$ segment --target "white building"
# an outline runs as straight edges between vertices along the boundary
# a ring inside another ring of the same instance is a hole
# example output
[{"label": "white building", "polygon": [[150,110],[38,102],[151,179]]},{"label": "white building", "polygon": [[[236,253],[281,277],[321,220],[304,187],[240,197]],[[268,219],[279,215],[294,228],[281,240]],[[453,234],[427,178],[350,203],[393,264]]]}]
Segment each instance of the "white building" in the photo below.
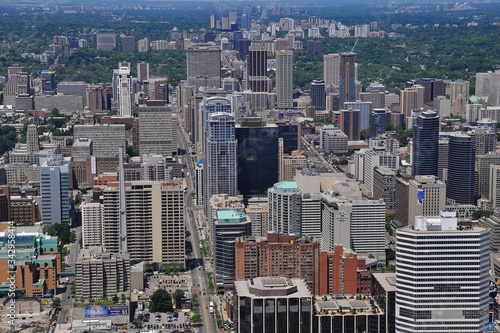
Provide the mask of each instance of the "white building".
[{"label": "white building", "polygon": [[124,116],[131,116],[132,112],[134,96],[132,79],[129,67],[121,66],[118,71],[117,92],[118,109],[119,115]]},{"label": "white building", "polygon": [[343,132],[339,128],[332,125],[326,125],[321,129],[320,138],[320,148],[324,153],[331,154],[342,154],[348,152],[348,136]]},{"label": "white building", "polygon": [[414,227],[405,227],[397,231],[396,263],[397,267],[396,278],[396,332],[404,333],[423,332],[454,332],[467,333],[488,332],[489,298],[488,294],[490,281],[490,230],[480,227],[464,228],[458,227],[455,213],[442,211],[441,216],[425,217],[416,217]]},{"label": "white building", "polygon": [[364,183],[367,189],[371,193],[373,193],[373,180],[374,168],[377,166],[385,167],[394,171],[399,168],[399,155],[392,153],[387,152],[383,149],[378,148],[368,149],[365,153],[363,177]]},{"label": "white building", "polygon": [[103,244],[102,233],[103,205],[99,203],[85,203],[81,206],[82,218],[82,246],[85,248],[91,246],[99,246]]},{"label": "white building", "polygon": [[289,50],[278,50],[276,57],[276,84],[277,106],[279,108],[293,108],[293,51]]},{"label": "white building", "polygon": [[285,234],[290,233],[296,234],[297,238],[301,238],[301,191],[298,186],[296,181],[290,180],[277,183],[268,190],[269,210],[269,220],[268,231]]}]

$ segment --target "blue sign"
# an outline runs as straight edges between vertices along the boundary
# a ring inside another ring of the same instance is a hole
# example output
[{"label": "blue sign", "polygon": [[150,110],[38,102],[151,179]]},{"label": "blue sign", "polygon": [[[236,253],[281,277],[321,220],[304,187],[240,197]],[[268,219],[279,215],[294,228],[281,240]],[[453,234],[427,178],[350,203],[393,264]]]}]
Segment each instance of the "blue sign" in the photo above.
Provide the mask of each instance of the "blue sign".
[{"label": "blue sign", "polygon": [[106,317],[108,312],[106,306],[92,306],[90,307],[85,307],[85,318],[89,318]]},{"label": "blue sign", "polygon": [[128,315],[128,306],[124,305],[120,305],[118,306],[108,306],[107,315],[109,317],[113,316],[117,316]]}]

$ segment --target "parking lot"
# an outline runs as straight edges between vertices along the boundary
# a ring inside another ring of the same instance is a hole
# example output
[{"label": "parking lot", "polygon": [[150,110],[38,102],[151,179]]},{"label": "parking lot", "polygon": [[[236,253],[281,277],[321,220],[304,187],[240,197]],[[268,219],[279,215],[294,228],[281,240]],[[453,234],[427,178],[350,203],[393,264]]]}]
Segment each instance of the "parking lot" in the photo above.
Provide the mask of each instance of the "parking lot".
[{"label": "parking lot", "polygon": [[184,312],[152,313],[149,314],[149,319],[146,319],[147,313],[138,314],[138,318],[143,320],[143,327],[138,331],[145,332],[149,331],[166,332],[170,332],[174,330],[183,330],[190,327],[189,322],[189,317],[186,312],[182,311]]}]

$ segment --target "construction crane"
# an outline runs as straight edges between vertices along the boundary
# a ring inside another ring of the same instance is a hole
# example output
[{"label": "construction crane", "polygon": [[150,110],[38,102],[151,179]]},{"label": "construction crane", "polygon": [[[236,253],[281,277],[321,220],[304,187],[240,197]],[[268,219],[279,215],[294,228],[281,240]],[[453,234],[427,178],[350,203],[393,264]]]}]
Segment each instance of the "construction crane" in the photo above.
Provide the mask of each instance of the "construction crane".
[{"label": "construction crane", "polygon": [[206,90],[207,86],[207,78],[210,77],[220,77],[220,75],[215,75],[217,74],[211,75],[207,75],[206,71],[204,74],[204,75],[194,77],[197,78],[204,78],[204,85]]},{"label": "construction crane", "polygon": [[351,51],[351,54],[353,52],[359,40],[360,39],[357,39]]}]

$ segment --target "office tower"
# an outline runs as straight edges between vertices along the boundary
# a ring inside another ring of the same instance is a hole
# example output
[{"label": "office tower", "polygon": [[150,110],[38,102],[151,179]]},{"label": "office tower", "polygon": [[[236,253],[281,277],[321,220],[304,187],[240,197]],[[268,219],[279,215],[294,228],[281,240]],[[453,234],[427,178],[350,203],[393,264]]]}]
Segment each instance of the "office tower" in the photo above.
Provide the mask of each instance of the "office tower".
[{"label": "office tower", "polygon": [[439,151],[438,147],[439,141],[439,136],[440,122],[439,117],[435,111],[426,111],[417,117],[416,122],[413,127],[413,147],[412,152],[413,156],[412,175],[431,175],[438,176],[438,161]]},{"label": "office tower", "polygon": [[326,108],[325,82],[317,79],[312,81],[310,90],[311,102],[312,106],[314,106],[316,110],[325,110]]},{"label": "office tower", "polygon": [[69,194],[71,162],[71,158],[64,158],[59,155],[46,159],[40,167],[40,191],[42,204],[41,208],[43,225],[47,225],[57,223],[70,223],[70,207]]},{"label": "office tower", "polygon": [[109,51],[113,50],[116,46],[116,35],[114,31],[112,30],[98,30],[95,34],[96,37],[97,49],[107,50]]},{"label": "office tower", "polygon": [[51,94],[55,94],[56,92],[57,85],[56,80],[56,76],[55,72],[52,72],[44,70],[45,71],[42,71],[40,75],[41,83],[41,92],[44,93]]},{"label": "office tower", "polygon": [[500,105],[500,71],[496,70],[498,71],[493,72],[483,73],[476,73],[476,88],[475,95],[481,97],[488,97],[488,104],[493,105]]},{"label": "office tower", "polygon": [[300,140],[299,133],[298,128],[299,129],[297,124],[290,124],[282,122],[275,122],[278,126],[278,137],[283,139],[283,152],[286,154],[290,154],[299,148]]},{"label": "office tower", "polygon": [[333,125],[326,125],[321,129],[320,136],[320,150],[328,154],[343,154],[348,152],[348,136],[337,127]]},{"label": "office tower", "polygon": [[495,209],[500,206],[500,165],[496,165],[492,164],[490,166],[490,192],[488,197],[492,204],[493,209]]},{"label": "office tower", "polygon": [[416,217],[414,227],[405,227],[397,230],[396,264],[398,268],[396,274],[396,332],[411,333],[421,331],[444,332],[488,332],[489,298],[488,294],[490,261],[490,231],[483,227],[462,228],[458,226],[455,213],[442,211],[441,216]]},{"label": "office tower", "polygon": [[[176,262],[184,266],[185,249],[184,198],[184,191],[181,185],[174,183],[163,184],[162,182],[137,181],[125,184],[126,224],[126,240],[128,252],[131,260],[138,260],[158,262]],[[120,199],[118,183],[108,183],[103,193],[104,214],[103,223],[103,245],[111,253],[120,253],[120,236],[119,232],[120,226]]]},{"label": "office tower", "polygon": [[203,146],[204,151],[203,156],[204,184],[204,197],[205,213],[208,217],[209,208],[208,204],[211,197],[217,194],[227,194],[233,197],[237,192],[237,140],[235,136],[235,125],[234,118],[231,114],[224,112],[218,112],[209,115],[207,124],[208,128]]},{"label": "office tower", "polygon": [[150,104],[155,104],[151,102],[146,105],[139,105],[139,145],[141,154],[153,154],[160,155],[164,157],[171,157],[177,155],[177,117],[170,107],[163,105],[148,105]]},{"label": "office tower", "polygon": [[442,96],[446,95],[445,90],[445,84],[443,80],[441,79],[434,79],[422,78],[424,79],[419,79],[415,81],[415,84],[423,86],[425,88],[424,99],[424,103],[429,103],[433,101],[438,96]]},{"label": "office tower", "polygon": [[476,168],[478,175],[478,197],[489,197],[490,191],[490,165],[494,164],[499,165],[500,163],[500,154],[489,154],[485,155],[477,155]]},{"label": "office tower", "polygon": [[74,138],[75,140],[84,138],[92,140],[93,150],[93,156],[118,156],[120,146],[125,146],[126,142],[125,131],[125,124],[94,125],[89,124],[85,125],[74,125]]},{"label": "office tower", "polygon": [[236,332],[268,332],[272,333],[285,332],[294,332],[299,333],[312,332],[313,310],[312,295],[304,281],[301,279],[287,279],[282,277],[270,278],[265,278],[259,277],[248,280],[238,280],[234,282],[234,297],[233,308],[234,326]]},{"label": "office tower", "polygon": [[450,99],[452,103],[458,101],[456,100],[462,99],[466,101],[467,104],[469,100],[469,96],[470,82],[468,81],[462,80],[458,80],[451,83],[451,86]]},{"label": "office tower", "polygon": [[149,63],[143,62],[139,62],[141,63],[137,63],[137,70],[138,80],[141,82],[148,81],[150,76],[149,75],[150,71],[149,70]]},{"label": "office tower", "polygon": [[438,176],[440,180],[445,181],[446,181],[446,177],[448,165],[448,148],[449,142],[448,138],[443,138],[445,139],[440,139],[438,145]]},{"label": "office tower", "polygon": [[249,57],[249,50],[252,43],[253,42],[249,39],[243,38],[239,40],[238,41],[237,49],[240,59],[244,61],[245,60]]},{"label": "office tower", "polygon": [[140,179],[146,181],[171,181],[173,178],[173,171],[172,167],[167,166],[165,158],[160,155],[144,155],[144,160],[141,164],[140,169]]},{"label": "office tower", "polygon": [[363,92],[359,94],[360,100],[362,102],[371,102],[372,104],[372,109],[386,108],[385,107],[385,92],[382,92],[375,90],[371,92]]},{"label": "office tower", "polygon": [[117,96],[114,96],[115,101],[117,101],[118,105],[118,109],[119,115],[124,116],[131,116],[132,112],[134,97],[134,92],[131,74],[130,73],[130,69],[127,67],[122,67],[118,70],[117,85]]},{"label": "office tower", "polygon": [[408,225],[409,198],[409,185],[408,181],[398,176],[395,183],[395,217],[393,223],[398,226],[404,226]]},{"label": "office tower", "polygon": [[411,116],[411,111],[415,109],[421,109],[424,105],[425,87],[415,85],[410,88],[405,88],[401,93],[401,112],[404,116],[404,121],[407,125],[407,118]]},{"label": "office tower", "polygon": [[321,237],[321,211],[322,207],[321,200],[321,193],[303,193],[301,201],[301,231],[302,235],[307,236],[311,236],[320,239]]},{"label": "office tower", "polygon": [[236,124],[235,133],[238,144],[237,154],[238,156],[238,191],[243,195],[265,194],[268,188],[278,181],[278,127],[274,124],[267,124],[260,118],[244,118],[240,126]]},{"label": "office tower", "polygon": [[373,110],[373,107],[371,102],[362,102],[358,100],[354,102],[345,102],[343,106],[345,110],[349,109],[360,110],[360,128],[361,130],[365,129],[369,129],[369,121],[370,115]]},{"label": "office tower", "polygon": [[104,296],[111,297],[130,290],[131,277],[130,262],[130,255],[112,254],[97,246],[93,246],[81,251],[75,263],[75,272],[76,270],[75,280],[76,290],[75,297],[82,298],[100,298]]},{"label": "office tower", "polygon": [[417,176],[413,179],[408,180],[409,185],[408,194],[408,221],[414,221],[416,216],[435,216],[439,215],[439,212],[445,208],[446,202],[446,184],[438,179],[434,176]]},{"label": "office tower", "polygon": [[386,132],[387,122],[387,115],[388,117],[386,110],[382,108],[383,109],[372,109],[374,110],[370,113],[369,128],[369,134],[370,138],[377,137],[385,133]]},{"label": "office tower", "polygon": [[377,166],[385,167],[391,170],[399,170],[399,155],[394,153],[388,152],[383,148],[374,147],[365,151],[364,157],[363,180],[367,189],[371,194],[373,191],[373,176],[374,168]]},{"label": "office tower", "polygon": [[199,87],[216,88],[221,88],[221,51],[219,47],[213,46],[192,46],[187,49],[187,75],[188,85],[193,85],[197,91]]},{"label": "office tower", "polygon": [[214,223],[212,234],[213,244],[214,268],[215,282],[218,284],[231,285],[235,278],[235,244],[238,238],[251,236],[251,229],[252,223],[245,213],[236,210],[228,209],[226,210],[220,210],[216,212],[217,217]]},{"label": "office tower", "polygon": [[267,92],[267,52],[263,46],[259,45],[251,45],[249,48],[248,65],[249,68],[248,72],[250,84],[249,88],[254,92]]},{"label": "office tower", "polygon": [[215,16],[213,13],[210,17],[210,28],[213,29],[215,28]]},{"label": "office tower", "polygon": [[248,7],[243,10],[242,18],[241,19],[242,29],[250,30],[252,26],[252,11]]},{"label": "office tower", "polygon": [[380,200],[359,200],[342,196],[337,196],[332,193],[322,193],[322,226],[321,251],[327,251],[334,252],[336,244],[341,244],[347,249],[351,249],[359,255],[364,255],[373,257],[385,262],[385,203]]},{"label": "office tower", "polygon": [[121,50],[124,51],[135,51],[135,37],[131,36],[124,36],[122,37],[121,38],[122,42],[121,46]]},{"label": "office tower", "polygon": [[339,76],[339,104],[343,106],[345,102],[354,102],[356,98],[355,89],[355,65],[356,53],[349,52],[341,53]]},{"label": "office tower", "polygon": [[287,234],[293,234],[299,238],[301,237],[301,198],[302,194],[297,185],[297,182],[293,180],[287,180],[275,184],[268,190],[269,210],[269,220],[268,231]]},{"label": "office tower", "polygon": [[138,51],[141,52],[148,52],[149,48],[149,42],[148,38],[143,38],[145,39],[140,39],[138,42]]},{"label": "office tower", "polygon": [[303,279],[311,291],[315,294],[319,294],[319,287],[318,283],[319,273],[319,243],[315,242],[305,242],[299,239],[294,235],[282,235],[274,233],[268,233],[267,238],[259,237],[252,237],[248,239],[237,240],[235,246],[235,278],[236,280],[260,277],[274,277],[299,278]]},{"label": "office tower", "polygon": [[386,210],[395,210],[395,190],[396,176],[395,172],[389,169],[382,167],[378,166],[374,168],[373,179],[373,199],[381,199],[385,202]]},{"label": "office tower", "polygon": [[109,89],[105,89],[100,86],[93,86],[88,88],[88,105],[89,109],[95,112],[100,112],[106,110],[111,110],[111,93]]},{"label": "office tower", "polygon": [[360,110],[349,109],[340,111],[340,116],[339,120],[341,129],[348,137],[349,141],[359,141],[361,137],[360,118]]},{"label": "office tower", "polygon": [[169,101],[168,80],[166,79],[164,80],[155,80],[154,83],[154,94],[152,94],[153,99],[160,101],[164,101],[168,105]]},{"label": "office tower", "polygon": [[82,247],[97,246],[101,246],[103,243],[102,231],[103,209],[103,205],[99,203],[85,203],[81,205],[82,219]]},{"label": "office tower", "polygon": [[471,136],[460,133],[456,133],[449,136],[448,171],[446,187],[447,198],[454,200],[454,202],[462,204],[475,204],[474,188],[475,188],[475,151]]},{"label": "office tower", "polygon": [[467,133],[471,136],[476,153],[476,155],[482,155],[490,153],[494,153],[496,149],[496,134],[488,131],[484,129],[477,128],[472,131]]},{"label": "office tower", "polygon": [[4,98],[3,105],[9,105],[16,106],[16,98],[20,95],[25,95],[29,96],[31,93],[31,83],[30,74],[20,70],[24,70],[24,68],[15,66],[9,73],[8,80],[3,90],[3,94]]},{"label": "office tower", "polygon": [[38,163],[38,153],[40,149],[39,137],[38,128],[36,125],[30,124],[27,128],[26,138],[27,148],[28,154],[30,155],[30,159],[29,163],[36,164]]},{"label": "office tower", "polygon": [[57,83],[57,93],[59,94],[70,95],[81,96],[83,100],[83,105],[87,107],[88,103],[87,94],[88,84],[84,82],[59,82],[61,83]]},{"label": "office tower", "polygon": [[277,108],[292,108],[293,106],[293,51],[289,50],[277,50],[276,61],[276,86]]}]

